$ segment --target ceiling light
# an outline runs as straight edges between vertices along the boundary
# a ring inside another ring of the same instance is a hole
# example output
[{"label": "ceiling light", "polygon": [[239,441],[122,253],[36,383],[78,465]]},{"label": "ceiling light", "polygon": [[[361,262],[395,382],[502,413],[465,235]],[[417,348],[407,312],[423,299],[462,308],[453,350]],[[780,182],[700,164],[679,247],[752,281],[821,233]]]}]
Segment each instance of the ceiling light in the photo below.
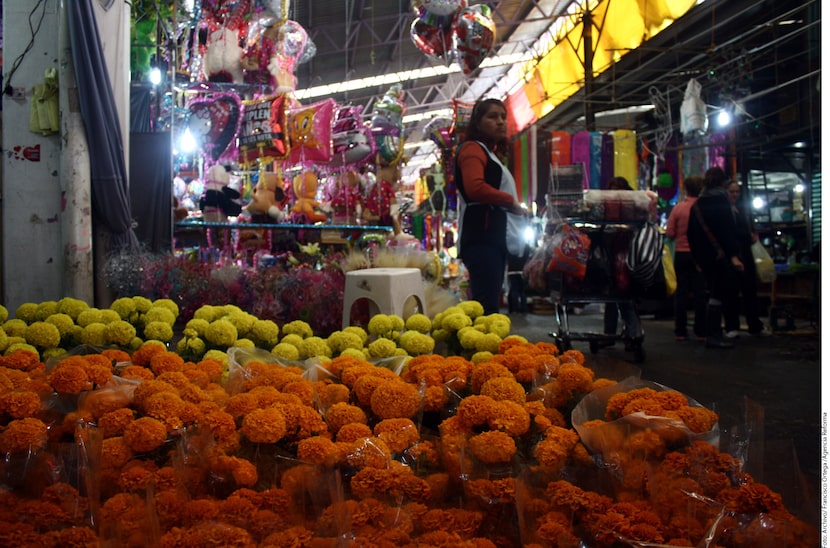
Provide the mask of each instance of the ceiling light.
[{"label": "ceiling light", "polygon": [[720,127],[725,127],[729,125],[732,121],[732,117],[728,110],[724,109],[719,112],[717,116],[717,122]]},{"label": "ceiling light", "polygon": [[765,205],[765,201],[763,198],[759,197],[755,197],[752,202],[753,208],[756,209],[762,209]]},{"label": "ceiling light", "polygon": [[804,192],[805,187],[804,186],[802,183],[797,183],[793,188],[794,192],[796,193],[800,193]]},{"label": "ceiling light", "polygon": [[152,67],[149,74],[149,79],[151,83],[155,86],[160,84],[162,78],[160,69],[157,67]]},{"label": "ceiling light", "polygon": [[453,116],[453,109],[449,108],[444,109],[437,109],[420,113],[403,116],[402,121],[405,124],[421,121],[425,119],[442,116],[447,117]]}]

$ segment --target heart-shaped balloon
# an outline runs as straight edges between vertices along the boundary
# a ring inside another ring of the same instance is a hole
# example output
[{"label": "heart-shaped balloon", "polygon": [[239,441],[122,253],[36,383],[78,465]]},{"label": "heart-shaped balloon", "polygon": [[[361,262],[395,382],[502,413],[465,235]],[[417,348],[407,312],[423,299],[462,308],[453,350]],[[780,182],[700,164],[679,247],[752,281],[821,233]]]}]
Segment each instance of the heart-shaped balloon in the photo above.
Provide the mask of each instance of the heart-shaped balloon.
[{"label": "heart-shaped balloon", "polygon": [[439,26],[431,25],[419,19],[413,21],[410,31],[410,36],[414,45],[431,60],[441,62],[448,62],[452,46],[452,33]]},{"label": "heart-shaped balloon", "polygon": [[424,136],[432,141],[442,150],[447,150],[451,148],[453,144],[452,123],[451,118],[438,116],[429,121],[423,128],[423,132]]},{"label": "heart-shaped balloon", "polygon": [[453,32],[454,40],[453,48],[458,62],[464,74],[469,74],[476,70],[492,49],[495,41],[495,24],[491,16],[490,8],[485,5],[474,5],[460,10],[456,20],[456,25]]},{"label": "heart-shaped balloon", "polygon": [[231,156],[235,149],[241,118],[241,103],[239,97],[232,93],[228,93],[192,101],[188,108],[189,112],[187,126],[202,150],[214,163]]},{"label": "heart-shaped balloon", "polygon": [[412,5],[416,12],[420,9],[439,16],[446,16],[454,14],[458,10],[467,5],[467,0],[414,0]]}]

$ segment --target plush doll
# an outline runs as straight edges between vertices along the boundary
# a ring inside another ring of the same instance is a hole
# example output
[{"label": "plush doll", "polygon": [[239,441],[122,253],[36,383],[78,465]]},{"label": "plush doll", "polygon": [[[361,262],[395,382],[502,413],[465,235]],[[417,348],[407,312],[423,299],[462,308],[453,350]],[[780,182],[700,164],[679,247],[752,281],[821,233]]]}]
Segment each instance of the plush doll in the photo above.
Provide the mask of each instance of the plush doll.
[{"label": "plush doll", "polygon": [[251,200],[244,209],[251,215],[254,222],[267,222],[280,221],[284,220],[285,216],[283,209],[287,201],[287,198],[283,186],[283,180],[280,174],[273,172],[261,172],[257,183],[252,192]]},{"label": "plush doll", "polygon": [[199,202],[199,206],[202,211],[204,222],[226,222],[229,216],[238,216],[241,212],[241,206],[235,200],[240,198],[240,193],[229,187],[230,175],[222,165],[215,165],[210,167],[205,177],[205,190]]},{"label": "plush doll", "polygon": [[211,32],[208,37],[203,62],[203,70],[208,80],[214,82],[238,83],[242,82],[244,77],[241,59],[244,51],[239,44],[239,36],[237,31],[226,27],[221,27]]},{"label": "plush doll", "polygon": [[330,190],[330,208],[332,212],[332,222],[335,224],[353,224],[356,220],[362,211],[363,189],[362,179],[358,173],[353,169],[349,169],[336,178]]},{"label": "plush doll", "polygon": [[245,82],[250,84],[275,85],[275,82],[269,70],[269,63],[276,54],[276,42],[279,32],[279,24],[272,18],[268,18],[259,23],[253,24],[241,60]]},{"label": "plush doll", "polygon": [[324,221],[327,219],[326,215],[315,210],[320,204],[316,199],[318,180],[317,175],[310,171],[304,171],[293,178],[292,186],[296,200],[290,211],[308,223],[314,223]]},{"label": "plush doll", "polygon": [[400,176],[399,164],[383,165],[378,158],[377,165],[377,174],[375,182],[368,186],[363,213],[363,219],[376,224],[386,226],[392,226],[396,234],[399,232],[399,222],[397,218],[398,208],[395,188]]}]

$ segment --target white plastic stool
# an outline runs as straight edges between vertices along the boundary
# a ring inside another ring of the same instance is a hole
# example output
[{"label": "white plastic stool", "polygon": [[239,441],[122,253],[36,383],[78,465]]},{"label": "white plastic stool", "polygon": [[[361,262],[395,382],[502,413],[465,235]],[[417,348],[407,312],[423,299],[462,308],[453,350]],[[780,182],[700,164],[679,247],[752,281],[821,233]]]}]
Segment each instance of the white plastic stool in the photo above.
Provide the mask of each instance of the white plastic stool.
[{"label": "white plastic stool", "polygon": [[371,316],[379,313],[397,315],[403,317],[403,307],[409,297],[416,297],[421,314],[425,311],[424,304],[424,291],[421,271],[416,268],[370,268],[347,272],[345,282],[342,325],[346,327],[350,324],[351,310],[354,303],[362,298],[368,299]]}]

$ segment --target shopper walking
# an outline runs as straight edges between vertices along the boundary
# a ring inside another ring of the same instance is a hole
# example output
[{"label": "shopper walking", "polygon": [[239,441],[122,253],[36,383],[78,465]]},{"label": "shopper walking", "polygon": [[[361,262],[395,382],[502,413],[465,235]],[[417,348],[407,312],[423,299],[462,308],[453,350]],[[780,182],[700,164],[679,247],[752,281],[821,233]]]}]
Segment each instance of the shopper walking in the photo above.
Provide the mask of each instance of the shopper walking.
[{"label": "shopper walking", "polygon": [[736,232],[739,248],[739,256],[744,265],[744,270],[738,277],[740,298],[735,307],[724,308],[724,316],[725,338],[738,338],[740,331],[740,311],[743,310],[746,319],[748,331],[751,335],[760,336],[770,336],[770,332],[764,325],[759,316],[758,281],[757,274],[751,248],[754,242],[758,240],[757,234],[754,230],[751,218],[741,206],[741,189],[739,183],[732,181],[727,187],[727,194],[736,223]]},{"label": "shopper walking", "polygon": [[722,168],[714,167],[707,170],[704,177],[704,189],[691,209],[688,228],[688,237],[693,259],[704,275],[708,292],[706,323],[706,346],[712,348],[730,348],[734,345],[724,340],[722,327],[723,309],[735,306],[738,288],[738,277],[745,269],[740,257],[735,218],[725,190],[729,179]]},{"label": "shopper walking", "polygon": [[454,178],[458,194],[459,231],[458,254],[469,274],[471,297],[482,304],[485,314],[498,313],[504,280],[507,252],[522,256],[525,244],[523,232],[525,211],[518,202],[514,179],[500,157],[507,152],[507,111],[503,102],[497,99],[478,100],[473,107],[465,139],[458,149],[455,160]]},{"label": "shopper walking", "polygon": [[674,241],[674,265],[676,273],[677,285],[674,297],[675,323],[674,333],[677,341],[688,341],[688,319],[689,299],[691,295],[694,310],[693,331],[696,339],[703,341],[706,335],[706,298],[705,283],[702,272],[697,267],[692,257],[688,236],[688,227],[691,210],[703,186],[704,180],[702,176],[694,175],[685,178],[684,185],[686,197],[674,206],[667,221],[666,236]]}]

